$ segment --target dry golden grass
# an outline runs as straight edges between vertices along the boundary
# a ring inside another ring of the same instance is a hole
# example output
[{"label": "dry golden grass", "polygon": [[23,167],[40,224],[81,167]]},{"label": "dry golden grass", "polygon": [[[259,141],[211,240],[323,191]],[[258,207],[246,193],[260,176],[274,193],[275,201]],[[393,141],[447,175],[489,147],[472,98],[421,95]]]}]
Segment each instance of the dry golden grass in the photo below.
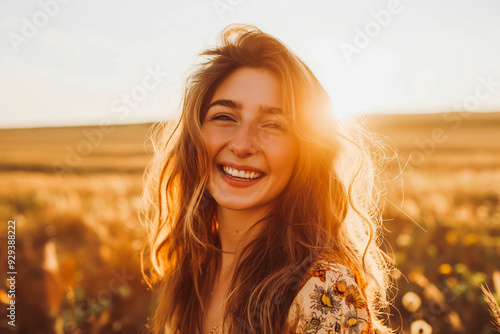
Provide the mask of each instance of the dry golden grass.
[{"label": "dry golden grass", "polygon": [[122,172],[135,173],[141,173],[149,159],[145,146],[145,135],[150,124],[116,126],[110,131],[97,126],[25,129],[8,129],[0,130],[0,170],[9,171],[40,171],[53,174],[55,170],[69,171],[63,175],[74,173]]}]

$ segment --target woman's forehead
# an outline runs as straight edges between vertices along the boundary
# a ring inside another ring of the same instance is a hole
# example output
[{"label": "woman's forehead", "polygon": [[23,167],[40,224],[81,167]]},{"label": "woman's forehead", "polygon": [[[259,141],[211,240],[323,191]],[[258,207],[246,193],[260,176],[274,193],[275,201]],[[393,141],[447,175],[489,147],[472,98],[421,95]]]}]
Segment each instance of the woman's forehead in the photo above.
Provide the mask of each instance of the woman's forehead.
[{"label": "woman's forehead", "polygon": [[[229,75],[220,85],[214,93],[210,102],[210,106],[215,104],[224,105],[232,104],[235,107],[257,106],[264,111],[278,112],[282,112],[283,106],[282,89],[280,80],[273,74],[267,70],[250,68],[240,68]],[[215,103],[218,101],[232,101],[230,102],[223,102]]]}]

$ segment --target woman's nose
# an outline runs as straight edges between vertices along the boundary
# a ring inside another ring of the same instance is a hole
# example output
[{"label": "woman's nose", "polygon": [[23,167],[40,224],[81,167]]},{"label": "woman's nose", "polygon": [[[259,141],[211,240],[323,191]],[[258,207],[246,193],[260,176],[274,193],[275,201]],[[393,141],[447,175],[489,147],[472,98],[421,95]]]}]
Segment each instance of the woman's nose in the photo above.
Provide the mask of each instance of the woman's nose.
[{"label": "woman's nose", "polygon": [[229,148],[233,153],[239,157],[243,157],[253,155],[258,152],[257,146],[257,129],[250,124],[241,124],[234,133],[229,143]]}]

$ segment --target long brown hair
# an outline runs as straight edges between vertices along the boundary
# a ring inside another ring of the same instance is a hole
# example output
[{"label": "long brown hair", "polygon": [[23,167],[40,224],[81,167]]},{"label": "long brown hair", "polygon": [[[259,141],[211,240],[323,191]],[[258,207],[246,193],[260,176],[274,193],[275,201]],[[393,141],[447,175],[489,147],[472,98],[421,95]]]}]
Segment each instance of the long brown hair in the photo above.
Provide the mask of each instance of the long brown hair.
[{"label": "long brown hair", "polygon": [[232,24],[221,33],[218,46],[201,53],[204,60],[187,80],[180,119],[175,123],[160,122],[152,128],[152,139],[155,155],[145,173],[145,184],[140,218],[148,226],[149,238],[143,257],[143,272],[146,279],[158,292],[158,303],[152,324],[154,333],[201,333],[208,293],[221,260],[221,250],[215,215],[215,202],[206,189],[210,167],[201,132],[201,125],[213,94],[223,80],[235,70],[244,67],[268,70],[280,79],[283,98],[283,109],[292,132],[299,142],[299,157],[290,181],[269,214],[258,222],[267,226],[246,246],[239,257],[224,308],[224,319],[231,333],[278,333],[284,330],[289,308],[297,292],[302,276],[313,261],[325,255],[352,268],[361,275],[361,286],[376,324],[379,310],[388,304],[386,295],[388,262],[379,245],[381,186],[376,182],[384,156],[382,147],[373,135],[360,128],[347,127],[333,117],[329,96],[309,68],[280,41],[253,26]]}]

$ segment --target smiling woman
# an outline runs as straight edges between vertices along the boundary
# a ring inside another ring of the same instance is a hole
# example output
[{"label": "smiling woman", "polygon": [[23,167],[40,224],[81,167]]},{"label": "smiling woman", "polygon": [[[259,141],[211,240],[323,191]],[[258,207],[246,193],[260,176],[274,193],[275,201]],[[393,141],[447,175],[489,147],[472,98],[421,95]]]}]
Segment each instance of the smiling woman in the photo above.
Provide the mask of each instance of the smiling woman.
[{"label": "smiling woman", "polygon": [[333,117],[328,96],[308,67],[277,39],[252,26],[231,25],[221,35],[220,46],[202,53],[206,59],[189,78],[186,87],[181,118],[174,126],[159,123],[152,129],[155,155],[145,174],[146,185],[143,195],[142,218],[149,228],[150,236],[144,254],[144,275],[158,293],[158,302],[152,324],[153,333],[361,333],[388,332],[378,317],[379,310],[388,305],[386,296],[388,263],[385,256],[376,243],[381,218],[377,209],[379,190],[375,185],[377,161],[373,152],[380,152],[381,147],[363,131],[348,131]]}]

